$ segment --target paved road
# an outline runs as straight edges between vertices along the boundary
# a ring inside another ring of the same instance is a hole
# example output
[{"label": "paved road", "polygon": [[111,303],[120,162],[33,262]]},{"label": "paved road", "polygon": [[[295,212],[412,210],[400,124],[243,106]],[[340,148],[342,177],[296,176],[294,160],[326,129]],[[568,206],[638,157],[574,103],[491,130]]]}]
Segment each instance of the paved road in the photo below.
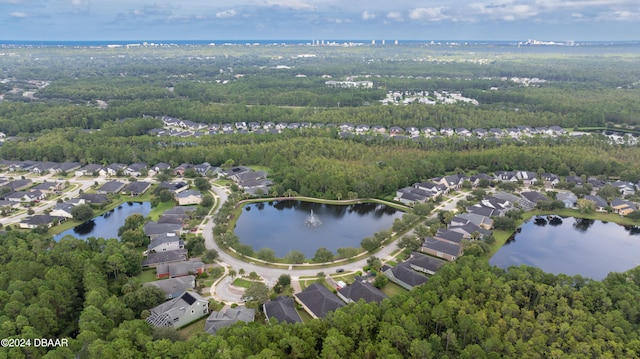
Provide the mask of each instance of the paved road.
[{"label": "paved road", "polygon": [[[328,265],[323,269],[301,269],[273,268],[265,267],[258,264],[248,263],[231,256],[217,246],[214,240],[213,231],[214,226],[212,217],[211,215],[202,230],[202,234],[205,240],[205,245],[207,249],[214,249],[218,251],[219,255],[219,261],[225,263],[238,272],[242,268],[246,273],[255,272],[260,275],[268,286],[272,287],[276,282],[278,277],[282,274],[289,274],[295,282],[299,277],[316,276],[318,272],[332,273],[335,268],[343,268],[346,272],[362,270],[366,263],[368,256],[365,256],[360,260],[350,263],[339,263]],[[225,278],[217,284],[216,288],[211,291],[215,292],[218,299],[228,302],[238,302],[238,296],[230,291],[228,287],[231,280],[230,278]],[[398,249],[396,240],[374,254],[377,258],[386,259],[391,258],[391,253]],[[463,192],[456,195],[452,200],[441,205],[437,209],[455,210],[458,201],[465,198],[468,193]],[[217,209],[228,200],[228,193],[223,189],[214,185],[212,189],[219,201]]]},{"label": "paved road", "polygon": [[[107,179],[104,177],[99,177],[88,179],[79,179],[77,176],[69,179],[64,179],[64,181],[69,181],[70,185],[76,187],[72,190],[67,192],[63,192],[61,196],[56,196],[49,200],[42,201],[38,206],[31,208],[34,210],[34,214],[43,214],[46,210],[56,206],[58,198],[75,198],[79,196],[81,190],[85,192],[97,181],[102,183]],[[18,223],[30,215],[25,212],[18,215],[8,217],[0,219],[0,223],[4,225]],[[40,180],[47,180],[51,182],[55,182],[58,181],[57,176],[49,175],[44,175],[46,176],[37,177],[35,182],[40,182]],[[26,178],[34,179],[33,177],[29,176]],[[51,177],[56,177],[52,179]]]}]

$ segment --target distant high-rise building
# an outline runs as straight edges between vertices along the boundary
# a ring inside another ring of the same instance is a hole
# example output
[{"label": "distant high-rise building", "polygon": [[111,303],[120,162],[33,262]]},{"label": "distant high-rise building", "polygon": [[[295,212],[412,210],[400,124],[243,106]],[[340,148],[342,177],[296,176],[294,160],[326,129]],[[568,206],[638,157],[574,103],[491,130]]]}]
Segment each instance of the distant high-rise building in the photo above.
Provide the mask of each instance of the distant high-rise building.
[{"label": "distant high-rise building", "polygon": [[375,45],[376,41],[375,39],[373,40],[371,40],[371,44],[374,45]]},{"label": "distant high-rise building", "polygon": [[385,45],[385,41],[383,38],[382,43],[382,45]]}]

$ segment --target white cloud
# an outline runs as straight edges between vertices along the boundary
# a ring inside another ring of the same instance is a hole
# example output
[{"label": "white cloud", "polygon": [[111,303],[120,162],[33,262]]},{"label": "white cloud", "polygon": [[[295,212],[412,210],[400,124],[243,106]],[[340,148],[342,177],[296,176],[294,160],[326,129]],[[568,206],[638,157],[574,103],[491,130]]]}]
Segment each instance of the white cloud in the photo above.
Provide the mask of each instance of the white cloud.
[{"label": "white cloud", "polygon": [[376,14],[372,13],[368,11],[364,11],[361,16],[363,20],[371,20],[376,18],[377,17]]},{"label": "white cloud", "polygon": [[485,15],[492,19],[500,19],[506,21],[512,21],[529,18],[538,15],[539,12],[533,6],[526,4],[520,4],[510,0],[500,0],[489,3],[473,3],[469,5],[477,14]]},{"label": "white cloud", "polygon": [[267,0],[266,2],[267,6],[275,6],[284,8],[288,8],[296,10],[315,10],[316,8],[315,6],[306,2],[299,0]]},{"label": "white cloud", "polygon": [[404,21],[404,19],[401,13],[397,11],[394,11],[390,12],[385,16],[389,19],[400,22],[403,21]]},{"label": "white cloud", "polygon": [[443,7],[435,7],[433,8],[418,8],[414,9],[409,12],[409,18],[415,20],[438,21],[445,20],[451,17],[442,13]]},{"label": "white cloud", "polygon": [[221,11],[216,13],[216,18],[231,18],[236,16],[237,14],[236,10],[230,9],[228,10]]},{"label": "white cloud", "polygon": [[638,8],[638,11],[626,10],[618,10],[614,11],[606,12],[602,14],[598,17],[598,20],[607,21],[640,21],[640,8]]},{"label": "white cloud", "polygon": [[25,18],[30,16],[26,13],[22,12],[13,12],[9,15],[12,17],[17,18]]}]

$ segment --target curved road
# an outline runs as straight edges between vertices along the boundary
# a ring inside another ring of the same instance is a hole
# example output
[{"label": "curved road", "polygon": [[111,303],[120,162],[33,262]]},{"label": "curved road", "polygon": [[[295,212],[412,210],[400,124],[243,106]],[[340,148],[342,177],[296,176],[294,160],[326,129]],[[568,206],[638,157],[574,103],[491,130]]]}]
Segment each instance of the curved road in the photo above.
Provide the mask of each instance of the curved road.
[{"label": "curved road", "polygon": [[[237,271],[241,268],[247,273],[254,271],[262,277],[267,285],[271,287],[277,282],[278,277],[282,274],[289,274],[295,282],[299,277],[314,276],[323,271],[328,274],[329,272],[320,268],[310,269],[299,269],[271,268],[245,262],[229,255],[215,243],[213,233],[214,224],[212,218],[214,213],[212,213],[202,231],[202,234],[205,240],[205,245],[207,249],[215,249],[219,254],[219,261],[226,264]],[[228,286],[231,280],[226,277],[216,285],[216,297],[225,301],[238,302],[237,295],[229,294]],[[327,265],[327,268],[343,268],[345,272],[361,270],[366,264],[368,256],[355,262],[347,263],[337,263],[333,265]],[[375,253],[376,257],[383,259],[390,257],[391,253],[397,249],[396,241]],[[228,200],[228,193],[216,186],[212,186],[212,189],[219,199],[218,208]]]},{"label": "curved road", "polygon": [[[261,276],[269,287],[274,286],[280,274],[289,274],[293,281],[297,281],[301,277],[312,277],[323,271],[328,274],[334,270],[327,271],[320,268],[310,269],[295,269],[275,268],[265,267],[257,264],[249,263],[234,257],[228,254],[218,246],[214,240],[213,231],[214,226],[213,219],[214,212],[209,215],[207,223],[202,229],[202,234],[205,240],[205,245],[207,249],[215,249],[219,254],[219,261],[229,266],[237,271],[242,268],[246,273],[255,272]],[[215,291],[212,286],[212,292],[217,298],[227,302],[240,302],[241,295],[237,295],[237,289],[228,287],[232,281],[230,277],[226,276],[215,284]],[[362,269],[367,263],[367,258],[370,256],[366,256],[357,261],[349,263],[338,263],[326,266],[326,268],[342,268],[347,272],[354,272]],[[462,192],[457,194],[452,198],[440,204],[434,211],[442,209],[455,212],[457,203],[461,199],[466,198],[467,192]],[[383,260],[391,258],[391,253],[398,249],[397,244],[397,240],[372,254]],[[214,185],[212,189],[219,201],[217,209],[228,200],[228,193],[223,189]]]}]

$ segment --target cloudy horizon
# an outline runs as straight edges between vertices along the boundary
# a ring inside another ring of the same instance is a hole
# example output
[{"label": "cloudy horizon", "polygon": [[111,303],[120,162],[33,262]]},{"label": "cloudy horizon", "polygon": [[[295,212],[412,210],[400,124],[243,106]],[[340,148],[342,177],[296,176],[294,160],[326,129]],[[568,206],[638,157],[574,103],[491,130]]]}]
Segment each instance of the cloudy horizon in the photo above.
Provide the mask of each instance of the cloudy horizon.
[{"label": "cloudy horizon", "polygon": [[638,32],[632,30],[640,28],[640,3],[636,0],[452,0],[446,2],[431,0],[398,0],[393,2],[376,0],[347,2],[335,0],[232,0],[220,3],[204,0],[163,1],[113,0],[0,0],[1,40],[206,40],[210,39],[249,40],[289,39],[293,40],[334,39],[463,40],[537,40],[614,41],[640,40]]}]

